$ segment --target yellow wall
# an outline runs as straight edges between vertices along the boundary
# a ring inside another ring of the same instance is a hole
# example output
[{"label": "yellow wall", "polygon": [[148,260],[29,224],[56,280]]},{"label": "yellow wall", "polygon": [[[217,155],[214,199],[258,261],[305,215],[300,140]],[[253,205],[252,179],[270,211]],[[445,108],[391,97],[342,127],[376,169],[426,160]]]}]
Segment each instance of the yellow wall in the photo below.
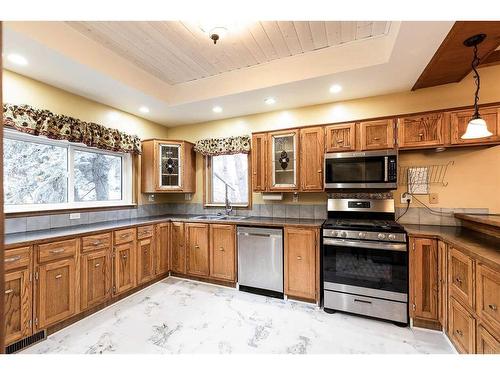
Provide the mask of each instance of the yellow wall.
[{"label": "yellow wall", "polygon": [[[248,134],[253,132],[308,125],[355,120],[447,108],[472,105],[474,87],[472,77],[468,76],[460,83],[419,90],[333,103],[310,106],[283,111],[277,111],[189,125],[180,126],[169,129],[169,138],[193,141],[206,138]],[[500,213],[500,196],[494,191],[500,184],[500,146],[492,148],[470,148],[436,153],[432,151],[406,152],[401,154],[400,164],[415,165],[446,162],[452,159],[455,163],[449,170],[447,187],[432,185],[430,191],[439,193],[439,203],[432,206],[451,208],[489,208],[491,212]],[[500,102],[500,65],[481,69],[481,103]],[[197,157],[197,192],[193,198],[193,202],[202,202],[202,157]],[[326,201],[326,194],[309,194],[300,194],[299,203],[317,203]],[[260,194],[253,194],[253,203],[263,203]],[[291,202],[291,194],[287,194],[284,202]],[[174,196],[170,200],[182,200],[184,197]],[[401,187],[397,193],[403,192],[405,187]],[[421,197],[427,203],[427,197]]]}]

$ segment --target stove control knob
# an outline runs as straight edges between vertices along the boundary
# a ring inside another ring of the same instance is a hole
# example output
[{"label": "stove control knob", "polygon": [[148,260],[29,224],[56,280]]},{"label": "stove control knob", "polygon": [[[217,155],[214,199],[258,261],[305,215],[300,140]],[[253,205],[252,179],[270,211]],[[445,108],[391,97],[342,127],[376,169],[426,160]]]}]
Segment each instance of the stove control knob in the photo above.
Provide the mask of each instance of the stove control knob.
[{"label": "stove control knob", "polygon": [[347,235],[347,233],[345,232],[340,232],[339,234],[340,236],[345,238]]},{"label": "stove control knob", "polygon": [[358,237],[361,238],[365,238],[366,237],[366,233],[364,232],[359,232]]},{"label": "stove control knob", "polygon": [[377,239],[384,240],[386,237],[386,235],[382,233],[379,233],[377,237],[379,238]]},{"label": "stove control knob", "polygon": [[389,234],[388,237],[389,240],[395,240],[396,238],[397,237],[393,234]]}]

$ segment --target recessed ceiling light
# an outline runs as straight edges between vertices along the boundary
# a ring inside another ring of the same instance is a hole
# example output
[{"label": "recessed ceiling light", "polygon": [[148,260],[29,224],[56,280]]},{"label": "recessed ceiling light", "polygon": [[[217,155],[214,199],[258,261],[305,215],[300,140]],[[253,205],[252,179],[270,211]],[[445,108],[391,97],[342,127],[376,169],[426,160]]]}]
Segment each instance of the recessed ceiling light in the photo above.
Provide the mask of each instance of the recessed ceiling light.
[{"label": "recessed ceiling light", "polygon": [[141,106],[139,109],[140,112],[144,113],[148,113],[150,112],[149,108],[145,106]]},{"label": "recessed ceiling light", "polygon": [[28,61],[24,56],[14,53],[12,53],[7,55],[7,59],[11,62],[17,65],[24,66],[28,65]]},{"label": "recessed ceiling light", "polygon": [[217,113],[221,113],[223,109],[221,108],[223,107],[218,106],[214,106],[212,109],[213,112]]},{"label": "recessed ceiling light", "polygon": [[268,98],[267,98],[264,100],[265,104],[270,105],[275,104],[276,102],[275,98],[271,97],[270,97]]},{"label": "recessed ceiling light", "polygon": [[332,93],[340,93],[338,92],[342,91],[342,86],[341,86],[338,84],[334,84],[331,86],[329,91]]}]

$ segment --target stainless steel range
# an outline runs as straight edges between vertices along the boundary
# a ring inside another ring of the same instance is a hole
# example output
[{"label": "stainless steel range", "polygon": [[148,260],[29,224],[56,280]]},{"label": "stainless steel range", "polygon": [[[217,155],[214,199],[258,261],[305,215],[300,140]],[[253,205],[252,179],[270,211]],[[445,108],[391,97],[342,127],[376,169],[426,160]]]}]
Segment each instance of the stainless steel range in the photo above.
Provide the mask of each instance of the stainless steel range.
[{"label": "stainless steel range", "polygon": [[369,199],[328,199],[328,219],[322,227],[322,281],[324,310],[328,312],[343,311],[393,321],[401,325],[408,325],[408,263],[407,236],[402,226],[395,221],[394,199],[373,200]]}]

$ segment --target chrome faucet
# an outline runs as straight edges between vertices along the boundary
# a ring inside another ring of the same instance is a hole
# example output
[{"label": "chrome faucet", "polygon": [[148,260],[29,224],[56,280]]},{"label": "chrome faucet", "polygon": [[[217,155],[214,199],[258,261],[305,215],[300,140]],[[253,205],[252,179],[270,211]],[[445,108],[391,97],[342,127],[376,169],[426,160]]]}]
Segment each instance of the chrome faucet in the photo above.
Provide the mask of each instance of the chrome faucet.
[{"label": "chrome faucet", "polygon": [[225,187],[225,213],[228,217],[233,210],[233,209],[229,199],[228,188],[233,189],[231,190],[235,191],[234,187],[233,187],[220,176],[216,173],[214,173],[214,176],[224,183]]}]

